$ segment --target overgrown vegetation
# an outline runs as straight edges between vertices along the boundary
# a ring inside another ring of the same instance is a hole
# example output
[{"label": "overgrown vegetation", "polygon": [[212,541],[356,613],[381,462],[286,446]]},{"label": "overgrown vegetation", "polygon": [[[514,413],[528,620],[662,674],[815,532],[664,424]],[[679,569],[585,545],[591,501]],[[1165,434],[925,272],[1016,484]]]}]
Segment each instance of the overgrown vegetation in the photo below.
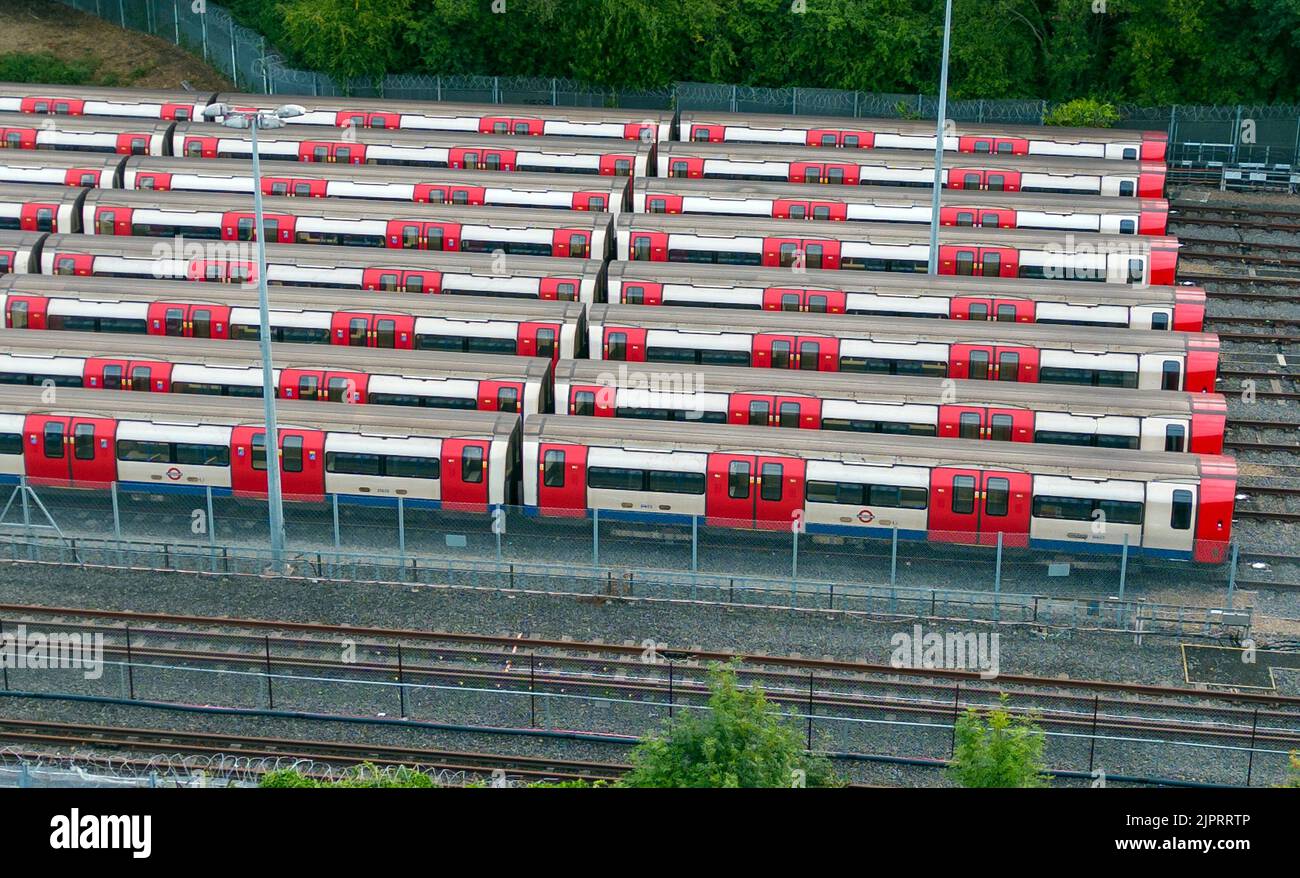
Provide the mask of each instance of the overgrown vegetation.
[{"label": "overgrown vegetation", "polygon": [[1285,781],[1280,785],[1285,788],[1291,788],[1300,789],[1300,751],[1291,751],[1289,755],[1289,763],[1288,770]]},{"label": "overgrown vegetation", "polygon": [[[439,0],[225,0],[241,22],[262,32],[296,64],[330,71],[560,76],[617,88],[661,87],[675,81],[855,89],[891,93],[935,93],[944,0]],[[1068,101],[1078,97],[1153,105],[1179,103],[1300,102],[1300,3],[1254,0],[955,0],[951,79],[952,98],[1023,98]]]},{"label": "overgrown vegetation", "polygon": [[1109,128],[1119,121],[1119,112],[1113,104],[1090,98],[1081,98],[1056,105],[1044,115],[1044,124],[1056,126]]},{"label": "overgrown vegetation", "polygon": [[262,777],[259,786],[264,788],[432,788],[439,785],[428,775],[404,766],[392,768],[378,767],[371,763],[365,763],[347,772],[345,776],[335,780],[323,780],[307,776],[294,769],[285,769],[269,772]]},{"label": "overgrown vegetation", "polygon": [[65,85],[89,85],[111,87],[128,86],[149,73],[149,67],[136,68],[124,75],[101,72],[102,63],[97,59],[88,58],[69,60],[47,52],[10,52],[0,54],[0,81],[45,83]]},{"label": "overgrown vegetation", "polygon": [[970,707],[957,721],[955,751],[948,770],[949,776],[962,786],[976,788],[1029,788],[1046,786],[1045,765],[1043,759],[1045,736],[1032,715],[1013,716],[1008,709],[1009,698],[1003,693],[998,706],[984,713]]}]

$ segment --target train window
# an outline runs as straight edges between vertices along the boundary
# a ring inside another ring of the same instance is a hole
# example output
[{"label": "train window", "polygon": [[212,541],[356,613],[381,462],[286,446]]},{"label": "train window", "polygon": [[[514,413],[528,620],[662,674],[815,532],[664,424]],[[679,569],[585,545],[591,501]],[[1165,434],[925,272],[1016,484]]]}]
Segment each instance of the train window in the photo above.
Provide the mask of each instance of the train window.
[{"label": "train window", "polygon": [[691,139],[695,142],[708,142],[710,137],[708,128],[698,126],[693,128]]},{"label": "train window", "polygon": [[[686,178],[689,174],[689,165],[687,161],[681,160],[672,160],[669,164],[669,176],[676,178]],[[705,138],[707,141],[707,134]]]},{"label": "train window", "polygon": [[1122,158],[1126,160],[1136,160],[1138,156],[1137,149],[1130,147],[1124,147],[1122,153]]},{"label": "train window", "polygon": [[820,343],[813,341],[801,341],[799,348],[799,369],[807,371],[818,371],[820,366]]},{"label": "train window", "polygon": [[989,153],[991,145],[989,141],[985,140],[979,140],[975,142],[973,151],[976,153]]},{"label": "train window", "polygon": [[267,469],[266,448],[266,433],[254,433],[251,442],[252,450],[250,464],[252,469],[258,471],[263,471]]},{"label": "train window", "polygon": [[704,493],[705,487],[705,477],[703,473],[675,471],[658,471],[652,470],[647,473],[647,489],[652,492],[700,495]]},{"label": "train window", "polygon": [[829,206],[819,205],[812,208],[813,219],[816,220],[826,221],[831,219],[830,209]]},{"label": "train window", "polygon": [[519,410],[519,393],[517,388],[511,387],[503,387],[498,389],[497,398],[497,410],[502,412],[517,413]]},{"label": "train window", "polygon": [[403,283],[402,290],[406,292],[421,293],[424,291],[424,285],[425,281],[423,275],[412,273],[406,276]]},{"label": "train window", "polygon": [[20,455],[24,452],[22,435],[17,433],[0,433],[0,455]]},{"label": "train window", "polygon": [[1162,363],[1161,376],[1161,388],[1164,390],[1178,390],[1180,386],[1181,372],[1181,367],[1179,362],[1175,360],[1167,360]]},{"label": "train window", "polygon": [[790,219],[794,219],[801,220],[806,218],[807,212],[805,205],[792,205],[789,210],[788,217]]},{"label": "train window", "polygon": [[791,362],[792,342],[784,340],[774,340],[771,345],[771,368],[789,369]]},{"label": "train window", "polygon": [[[333,473],[376,476],[383,474],[381,455],[355,453],[335,452],[331,451],[326,453],[326,471]],[[266,465],[256,466],[256,456],[254,462],[254,469],[264,469]],[[256,443],[254,447],[255,455],[257,447]]]},{"label": "train window", "polygon": [[632,304],[639,305],[644,304],[644,287],[638,286],[630,286],[623,289],[623,293],[622,300],[624,304]]},{"label": "train window", "polygon": [[605,211],[607,208],[607,201],[605,197],[606,196],[596,195],[590,197],[588,201],[588,209],[591,211]]},{"label": "train window", "polygon": [[616,159],[614,163],[614,174],[617,176],[631,176],[631,162],[627,159]]},{"label": "train window", "polygon": [[375,341],[375,346],[381,348],[391,349],[395,347],[396,335],[396,322],[392,319],[383,318],[376,320]]},{"label": "train window", "polygon": [[1169,327],[1169,315],[1165,312],[1156,312],[1151,315],[1151,328],[1154,330],[1167,330]]},{"label": "train window", "polygon": [[1119,226],[1120,226],[1119,230],[1121,234],[1135,234],[1136,230],[1134,221],[1129,219],[1121,219]]},{"label": "train window", "polygon": [[549,450],[544,453],[543,464],[543,486],[548,487],[563,487],[565,480],[565,452],[560,450]]},{"label": "train window", "polygon": [[996,320],[999,322],[1016,322],[1017,316],[1016,306],[1011,304],[998,304],[996,312]]},{"label": "train window", "polygon": [[1139,446],[1139,437],[1135,435],[1098,434],[1094,438],[1094,444],[1098,447],[1136,450]]},{"label": "train window", "polygon": [[122,389],[122,381],[124,370],[122,366],[114,364],[107,365],[103,368],[102,381],[103,389],[110,390],[118,390]]},{"label": "train window", "polygon": [[802,182],[807,183],[814,183],[819,184],[822,182],[820,169],[815,166],[810,166],[804,169],[804,178]]},{"label": "train window", "polygon": [[974,303],[969,306],[968,315],[968,319],[982,321],[986,321],[989,313],[989,308],[987,304],[979,303]]},{"label": "train window", "polygon": [[764,463],[761,469],[760,492],[760,499],[767,501],[778,501],[782,498],[783,488],[783,465],[775,463]]},{"label": "train window", "polygon": [[116,447],[116,455],[118,460],[129,462],[156,463],[171,463],[170,445],[165,442],[157,442],[126,440],[118,440]]},{"label": "train window", "polygon": [[289,184],[284,181],[273,181],[270,186],[270,194],[276,196],[287,196],[290,194],[289,189]]},{"label": "train window", "polygon": [[[460,189],[452,191],[452,203],[456,205],[468,205],[470,200],[468,190]],[[444,203],[444,192],[440,191],[430,192],[429,203]]]},{"label": "train window", "polygon": [[572,407],[572,412],[574,415],[587,416],[591,416],[595,414],[595,404],[596,396],[595,392],[589,391],[575,391]]},{"label": "train window", "polygon": [[73,275],[76,271],[76,262],[74,257],[66,256],[56,257],[54,274],[59,275]]},{"label": "train window", "polygon": [[113,235],[115,232],[115,211],[106,209],[99,211],[96,217],[96,233],[103,235]]},{"label": "train window", "polygon": [[419,225],[413,224],[402,225],[401,234],[402,247],[406,249],[418,249],[420,245]]},{"label": "train window", "polygon": [[354,379],[332,375],[327,381],[327,387],[326,400],[333,402],[355,402],[356,385]]},{"label": "train window", "polygon": [[952,512],[959,514],[968,514],[974,511],[975,491],[975,484],[976,480],[974,476],[954,476],[952,490]]},{"label": "train window", "polygon": [[855,483],[816,481],[806,482],[805,495],[807,501],[857,506],[864,505],[864,498],[867,486]]},{"label": "train window", "polygon": [[434,457],[393,456],[385,456],[383,461],[384,475],[392,477],[403,478],[436,479],[440,478],[440,463],[438,458]]},{"label": "train window", "polygon": [[822,268],[824,257],[824,246],[820,244],[808,244],[805,249],[805,267],[810,268]]},{"label": "train window", "polygon": [[459,337],[446,337],[456,342],[457,347],[444,349],[462,350],[473,353],[515,354],[517,350],[517,344],[514,338],[481,338],[469,337],[463,339]]},{"label": "train window", "polygon": [[956,216],[955,226],[974,226],[974,213],[969,211],[959,211]]},{"label": "train window", "polygon": [[973,251],[958,251],[956,255],[955,266],[955,274],[960,275],[970,276],[974,274],[974,255]]},{"label": "train window", "polygon": [[860,136],[856,134],[844,134],[843,146],[851,148],[856,148],[860,146]]},{"label": "train window", "polygon": [[989,352],[981,350],[972,350],[970,354],[969,362],[968,377],[972,379],[987,379],[989,376],[989,371],[990,357]]},{"label": "train window", "polygon": [[11,301],[8,307],[8,316],[10,328],[19,329],[28,329],[29,303],[24,301]]},{"label": "train window", "polygon": [[1019,364],[1020,356],[1018,352],[1007,352],[999,352],[998,359],[998,380],[1005,381],[1015,382],[1019,380]]},{"label": "train window", "polygon": [[960,188],[970,190],[980,190],[982,181],[980,173],[966,173],[963,178],[961,185],[953,188]]},{"label": "train window", "polygon": [[536,333],[536,356],[551,358],[555,352],[556,331],[551,328],[539,328]]},{"label": "train window", "polygon": [[826,177],[823,182],[831,184],[839,185],[844,183],[845,172],[842,168],[835,166],[828,166],[826,170]]},{"label": "train window", "polygon": [[989,173],[987,180],[987,189],[991,191],[1003,191],[1005,188],[1005,176],[1001,174],[995,174]]},{"label": "train window", "polygon": [[185,465],[216,466],[225,467],[229,465],[229,446],[222,445],[187,443],[173,443],[170,456],[172,462]]},{"label": "train window", "polygon": [[365,346],[367,343],[369,324],[368,318],[350,318],[348,325],[348,346]]},{"label": "train window", "polygon": [[1143,282],[1145,276],[1143,259],[1130,259],[1128,262],[1128,269],[1129,281],[1132,283],[1139,283]]},{"label": "train window", "polygon": [[164,334],[168,336],[179,336],[183,335],[184,323],[184,311],[180,308],[169,308],[165,310],[164,319]]},{"label": "train window", "polygon": [[997,477],[987,479],[986,485],[984,513],[990,516],[1006,516],[1009,508],[1009,479]]},{"label": "train window", "polygon": [[195,338],[211,338],[211,311],[207,309],[194,309],[191,314],[191,335]]},{"label": "train window", "polygon": [[959,415],[959,438],[968,439],[977,439],[981,438],[981,419],[979,414],[974,412],[966,412]]},{"label": "train window", "polygon": [[1101,520],[1115,524],[1142,524],[1142,503],[1134,501],[1122,501],[1101,499],[1094,501],[1094,511],[1090,517],[1096,518],[1096,513],[1101,512]]},{"label": "train window", "polygon": [[1171,529],[1180,530],[1190,529],[1192,517],[1192,492],[1188,490],[1175,490],[1172,495],[1170,525]]},{"label": "train window", "polygon": [[152,371],[150,367],[136,366],[131,369],[130,378],[130,389],[139,392],[146,392],[150,391],[152,386],[151,379],[151,375]]},{"label": "train window", "polygon": [[1122,180],[1119,185],[1119,192],[1120,196],[1130,197],[1134,195],[1134,182],[1130,180]]},{"label": "train window", "polygon": [[632,249],[632,259],[644,261],[651,259],[651,241],[649,236],[645,235],[633,236]]},{"label": "train window", "polygon": [[64,458],[64,436],[65,426],[58,422],[47,422],[44,428],[44,455],[48,458]]},{"label": "train window", "polygon": [[1183,452],[1185,448],[1185,435],[1186,431],[1184,425],[1178,424],[1166,425],[1165,436],[1165,452]]},{"label": "train window", "polygon": [[576,258],[588,258],[590,254],[589,238],[584,234],[571,236],[569,247],[571,257]]},{"label": "train window", "polygon": [[303,451],[304,441],[301,436],[284,436],[281,443],[280,465],[283,472],[303,472]]},{"label": "train window", "polygon": [[984,253],[982,259],[982,274],[986,277],[995,277],[1000,276],[1001,264],[1001,256],[999,253],[992,252],[988,253]]},{"label": "train window", "polygon": [[828,313],[828,297],[824,295],[815,294],[808,297],[808,311],[814,313]]},{"label": "train window", "polygon": [[74,447],[74,457],[79,460],[93,460],[95,456],[95,433],[94,424],[76,424],[73,431]]},{"label": "train window", "polygon": [[1033,502],[1032,516],[1042,518],[1087,521],[1092,519],[1094,501],[1087,499],[1052,496],[1035,496]]},{"label": "train window", "polygon": [[822,133],[820,140],[820,146],[836,146],[836,135],[832,133]]},{"label": "train window", "polygon": [[800,251],[797,243],[786,243],[779,244],[778,259],[778,264],[783,267],[788,267],[794,265]]},{"label": "train window", "polygon": [[652,198],[649,203],[649,208],[648,212],[653,213],[666,213],[666,199],[660,198]]},{"label": "train window", "polygon": [[319,377],[312,375],[304,375],[299,377],[297,392],[299,400],[313,400],[317,398],[319,387]]},{"label": "train window", "polygon": [[587,473],[588,487],[593,488],[628,491],[644,491],[645,475],[644,470],[636,469],[609,467],[589,467]]},{"label": "train window", "polygon": [[732,499],[747,499],[750,495],[750,476],[751,464],[746,461],[732,461],[728,468],[728,497]]},{"label": "train window", "polygon": [[989,438],[995,441],[1012,441],[1013,418],[1009,415],[1001,414],[993,414],[990,419]]},{"label": "train window", "polygon": [[529,126],[527,122],[518,121],[514,123],[514,129],[513,133],[517,135],[525,135],[529,133]]},{"label": "train window", "polygon": [[12,254],[5,252],[0,252],[0,274],[9,273],[13,266],[13,258]]},{"label": "train window", "polygon": [[699,352],[698,362],[703,365],[722,365],[745,366],[751,365],[751,354],[747,351],[725,350],[704,350]]},{"label": "train window", "polygon": [[795,402],[782,402],[779,407],[779,414],[778,425],[782,427],[787,427],[796,428],[800,426],[801,412],[801,407],[799,403]]},{"label": "train window", "polygon": [[483,449],[478,446],[466,446],[463,451],[461,467],[461,478],[463,483],[482,483],[484,474],[484,464]]},{"label": "train window", "polygon": [[751,401],[749,404],[748,417],[748,424],[758,426],[767,426],[770,418],[770,403],[763,401]]},{"label": "train window", "polygon": [[786,293],[781,295],[780,304],[780,311],[796,312],[800,310],[801,306],[800,297],[798,293]]}]

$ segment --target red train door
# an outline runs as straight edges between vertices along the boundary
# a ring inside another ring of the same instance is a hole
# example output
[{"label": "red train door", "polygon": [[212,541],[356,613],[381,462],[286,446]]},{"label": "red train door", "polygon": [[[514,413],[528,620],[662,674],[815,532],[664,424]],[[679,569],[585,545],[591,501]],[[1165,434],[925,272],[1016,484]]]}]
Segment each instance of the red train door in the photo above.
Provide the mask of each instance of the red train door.
[{"label": "red train door", "polygon": [[46,329],[46,315],[48,307],[48,299],[43,297],[11,295],[7,297],[5,307],[5,327],[12,329],[34,329],[41,330]]},{"label": "red train door", "polygon": [[780,427],[804,429],[820,429],[821,419],[821,400],[807,397],[777,396],[774,408],[772,425]]},{"label": "red train door", "polygon": [[991,299],[964,297],[955,297],[950,300],[950,318],[975,321],[986,321],[992,319],[993,313],[993,303]]},{"label": "red train door", "polygon": [[483,511],[488,503],[489,442],[485,440],[446,439],[442,443],[440,473],[442,507],[471,511]]},{"label": "red train door", "polygon": [[955,344],[950,347],[948,376],[954,378],[967,378],[977,380],[995,380],[1032,383],[1038,381],[1038,350],[1030,348],[997,347],[990,345],[973,345]]},{"label": "red train door", "polygon": [[734,393],[730,395],[728,406],[728,423],[735,425],[769,426],[772,421],[772,416],[776,403],[775,396],[760,394]]},{"label": "red train door", "polygon": [[40,203],[34,202],[23,204],[20,208],[20,230],[31,232],[59,232],[58,221],[57,205],[50,203]]},{"label": "red train door", "polygon": [[797,337],[792,335],[780,335],[760,333],[754,336],[752,351],[752,363],[754,367],[788,369],[794,367]]},{"label": "red train door", "polygon": [[993,299],[993,319],[999,322],[1006,322],[1029,323],[1035,322],[1035,302],[1027,300]]},{"label": "red train door", "polygon": [[27,416],[24,426],[24,461],[26,474],[34,483],[68,486],[104,485],[115,480],[114,438],[116,423],[111,419],[84,418],[35,414]]},{"label": "red train door", "polygon": [[586,470],[587,450],[585,446],[543,443],[539,447],[539,455],[537,479],[537,504],[540,510],[549,514],[568,516],[586,516]]},{"label": "red train door", "polygon": [[[286,499],[307,500],[324,498],[324,432],[287,427],[278,429],[282,493]],[[233,493],[237,496],[264,497],[267,492],[265,441],[265,428],[258,426],[239,426],[232,429],[231,443],[234,453],[231,464],[231,483]]]},{"label": "red train door", "polygon": [[[221,239],[229,241],[256,241],[255,214],[249,211],[230,211],[223,214],[221,225]],[[291,215],[271,214],[263,214],[263,225],[269,242],[288,244],[295,242],[296,217]]]},{"label": "red train door", "polygon": [[1026,473],[983,472],[973,469],[938,467],[932,470],[929,527],[930,541],[990,545],[996,545],[999,533],[1003,534],[1003,546],[1022,547],[1027,545],[1031,502],[1031,477]]},{"label": "red train door", "polygon": [[983,440],[1033,442],[1033,412],[1022,410],[973,406],[945,405],[940,407],[938,415],[938,435],[942,438],[979,439]]},{"label": "red train door", "polygon": [[517,340],[517,354],[521,356],[530,356],[545,357],[554,360],[559,359],[559,341],[560,327],[555,324],[524,322],[519,325]]},{"label": "red train door", "polygon": [[715,453],[709,455],[706,494],[706,520],[708,524],[737,527],[754,527],[777,530],[790,527],[796,512],[803,509],[805,461],[792,458]]}]

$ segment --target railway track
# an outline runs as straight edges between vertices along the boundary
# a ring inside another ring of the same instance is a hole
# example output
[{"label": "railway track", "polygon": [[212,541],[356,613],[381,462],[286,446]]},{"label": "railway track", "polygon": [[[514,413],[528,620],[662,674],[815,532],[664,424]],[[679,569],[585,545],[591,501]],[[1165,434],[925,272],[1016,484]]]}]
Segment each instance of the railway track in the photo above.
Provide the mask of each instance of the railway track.
[{"label": "railway track", "polygon": [[99,725],[0,717],[0,740],[36,747],[90,748],[147,753],[283,759],[324,762],[340,766],[356,766],[368,763],[384,766],[408,766],[428,770],[460,772],[479,777],[499,772],[532,780],[616,780],[631,768],[624,764],[406,747],[380,744],[265,737],[212,732]]}]

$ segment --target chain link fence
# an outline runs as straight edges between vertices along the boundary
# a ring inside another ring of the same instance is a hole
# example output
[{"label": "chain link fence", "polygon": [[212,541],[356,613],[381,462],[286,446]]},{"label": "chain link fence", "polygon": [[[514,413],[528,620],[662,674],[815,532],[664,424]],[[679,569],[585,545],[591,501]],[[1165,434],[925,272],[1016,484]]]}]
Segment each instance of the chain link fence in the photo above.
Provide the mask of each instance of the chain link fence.
[{"label": "chain link fence", "polygon": [[[938,98],[916,94],[886,94],[830,89],[761,87],[682,82],[663,89],[617,90],[566,79],[532,77],[397,75],[339,83],[325,74],[288,67],[261,35],[234,22],[226,10],[202,0],[62,0],[70,6],[123,26],[146,32],[187,48],[230,78],[238,90],[273,94],[383,96],[395,99],[588,107],[794,114],[881,118],[936,119]],[[1290,173],[1300,161],[1300,106],[1194,106],[1148,107],[1120,105],[1117,128],[1167,130],[1170,166],[1190,168],[1245,166],[1245,171],[1279,168]],[[1040,125],[1053,104],[1042,100],[984,99],[949,101],[948,118],[965,121]]]}]

